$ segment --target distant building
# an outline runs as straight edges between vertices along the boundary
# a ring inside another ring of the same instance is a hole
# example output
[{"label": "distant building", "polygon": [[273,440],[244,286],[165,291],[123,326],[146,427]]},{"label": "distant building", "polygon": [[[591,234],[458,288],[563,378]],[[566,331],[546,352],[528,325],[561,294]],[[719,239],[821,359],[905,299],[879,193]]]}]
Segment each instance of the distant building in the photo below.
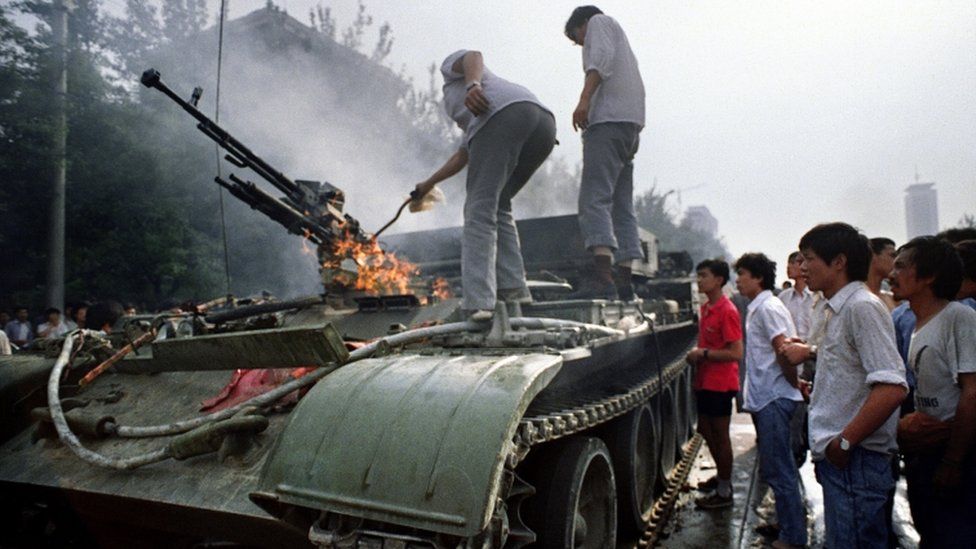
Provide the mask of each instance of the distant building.
[{"label": "distant building", "polygon": [[718,220],[714,217],[706,206],[692,206],[687,208],[685,215],[684,224],[696,231],[712,236],[718,236]]},{"label": "distant building", "polygon": [[937,192],[935,188],[935,183],[916,183],[906,187],[905,204],[907,238],[910,239],[919,236],[936,234],[939,230],[937,200]]}]

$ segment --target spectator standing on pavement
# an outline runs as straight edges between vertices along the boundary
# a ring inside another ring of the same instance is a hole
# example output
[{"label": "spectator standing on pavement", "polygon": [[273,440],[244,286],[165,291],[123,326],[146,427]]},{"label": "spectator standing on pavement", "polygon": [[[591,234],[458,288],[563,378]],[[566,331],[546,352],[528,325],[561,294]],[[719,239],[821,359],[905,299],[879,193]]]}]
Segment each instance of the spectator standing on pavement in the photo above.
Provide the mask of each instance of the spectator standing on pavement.
[{"label": "spectator standing on pavement", "polygon": [[[795,251],[788,256],[787,267],[787,277],[794,280],[794,284],[780,292],[777,297],[783,302],[793,319],[797,334],[797,338],[791,341],[807,342],[811,332],[811,320],[814,308],[820,296],[809,289],[801,270],[803,259],[799,251]],[[807,413],[807,406],[805,402],[799,402],[791,422],[791,447],[798,466],[802,465],[805,461],[808,448],[806,423]],[[804,364],[800,364],[800,376],[802,379],[806,369]]]},{"label": "spectator standing on pavement", "polygon": [[888,537],[885,514],[887,494],[894,484],[890,458],[897,449],[895,434],[898,419],[897,410],[907,392],[904,366],[898,356],[891,317],[886,307],[865,285],[872,256],[867,237],[846,223],[829,223],[814,227],[802,237],[799,247],[804,258],[803,270],[811,290],[824,292],[825,333],[817,352],[817,373],[809,409],[809,430],[810,446],[818,481],[823,487],[826,546],[833,548],[860,547],[887,547]]},{"label": "spectator standing on pavement", "polygon": [[61,337],[69,331],[68,326],[62,321],[61,310],[52,307],[45,310],[45,315],[46,321],[37,327],[37,338],[55,339]]},{"label": "spectator standing on pavement", "polygon": [[574,43],[582,47],[582,67],[585,74],[583,87],[579,101],[573,113],[573,129],[583,130],[583,164],[579,200],[579,222],[585,246],[592,255],[592,262],[579,287],[572,297],[633,300],[634,296],[631,278],[631,262],[644,256],[639,240],[633,197],[633,160],[639,147],[640,135],[645,123],[645,91],[638,64],[627,37],[620,24],[594,6],[580,6],[573,11],[565,26],[565,34]]},{"label": "spectator standing on pavement", "polygon": [[760,469],[761,475],[773,490],[780,537],[772,545],[777,548],[805,546],[807,542],[806,515],[800,489],[799,474],[791,447],[791,421],[797,405],[803,398],[798,388],[797,368],[777,357],[776,350],[796,334],[792,319],[784,304],[773,295],[776,264],[763,254],[749,253],[739,258],[735,264],[737,289],[745,296],[752,300],[748,307],[746,326],[747,339],[745,351],[746,373],[744,396],[744,410],[751,412],[756,429]]},{"label": "spectator standing on pavement", "polygon": [[4,329],[10,341],[10,343],[19,347],[26,347],[34,338],[34,331],[29,319],[29,310],[25,307],[19,306],[14,308],[14,319],[8,322]]},{"label": "spectator standing on pavement", "polygon": [[898,304],[891,292],[883,288],[883,283],[887,278],[893,267],[896,247],[894,240],[884,237],[876,237],[869,240],[872,253],[872,257],[866,282],[867,288],[882,301],[890,311],[895,309]]},{"label": "spectator standing on pavement", "polygon": [[730,274],[728,262],[716,259],[702,261],[696,268],[698,289],[707,296],[707,302],[701,305],[698,345],[686,355],[686,361],[695,368],[694,384],[698,413],[697,429],[702,435],[716,464],[718,474],[701,485],[699,489],[715,490],[713,494],[698,499],[696,503],[700,508],[711,509],[731,506],[733,502],[731,479],[733,456],[729,430],[733,401],[739,389],[738,362],[743,356],[741,321],[738,311],[723,291]]},{"label": "spectator standing on pavement", "polygon": [[976,457],[973,446],[976,441],[976,311],[954,300],[961,286],[963,275],[963,264],[956,249],[946,241],[931,236],[914,238],[900,249],[891,276],[891,286],[896,298],[908,300],[917,321],[910,343],[909,364],[916,376],[915,412],[902,418],[898,427],[898,441],[907,463],[908,496],[914,523],[921,537],[921,547],[976,547]]},{"label": "spectator standing on pavement", "polygon": [[783,302],[790,314],[796,328],[797,337],[805,341],[809,337],[811,316],[816,299],[816,295],[808,288],[806,282],[801,273],[802,257],[799,251],[789,254],[787,265],[787,277],[794,281],[793,286],[784,288],[778,295],[779,299]]}]

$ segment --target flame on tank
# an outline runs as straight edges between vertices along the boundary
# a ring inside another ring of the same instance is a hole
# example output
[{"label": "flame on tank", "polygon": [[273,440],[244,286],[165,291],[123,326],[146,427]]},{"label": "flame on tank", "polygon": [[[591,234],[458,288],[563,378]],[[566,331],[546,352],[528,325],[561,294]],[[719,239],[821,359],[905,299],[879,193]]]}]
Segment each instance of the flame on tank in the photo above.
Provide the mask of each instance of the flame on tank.
[{"label": "flame on tank", "polygon": [[454,296],[449,282],[444,277],[438,277],[433,282],[431,286],[431,293],[440,300],[448,299]]},{"label": "flame on tank", "polygon": [[[323,269],[335,273],[332,278],[332,283],[363,291],[370,294],[408,294],[411,278],[418,274],[419,269],[414,263],[398,258],[393,252],[384,252],[373,237],[363,242],[347,232],[341,240],[337,240],[331,247],[328,254],[322,254],[327,258],[322,265]],[[342,262],[347,259],[352,260],[356,265],[356,273],[342,269]]]}]

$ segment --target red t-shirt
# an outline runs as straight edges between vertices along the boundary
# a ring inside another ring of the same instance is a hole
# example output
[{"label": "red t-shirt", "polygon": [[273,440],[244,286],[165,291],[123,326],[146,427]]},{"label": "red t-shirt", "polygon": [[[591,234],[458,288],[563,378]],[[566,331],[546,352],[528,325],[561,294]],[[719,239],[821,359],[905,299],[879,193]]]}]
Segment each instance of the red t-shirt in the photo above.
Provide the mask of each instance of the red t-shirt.
[{"label": "red t-shirt", "polygon": [[[698,344],[698,348],[713,350],[723,349],[730,343],[742,340],[742,332],[740,316],[736,306],[724,295],[713,305],[706,301],[701,307]],[[722,392],[739,391],[738,365],[736,361],[722,362],[707,361],[698,365],[694,382],[694,389]]]}]

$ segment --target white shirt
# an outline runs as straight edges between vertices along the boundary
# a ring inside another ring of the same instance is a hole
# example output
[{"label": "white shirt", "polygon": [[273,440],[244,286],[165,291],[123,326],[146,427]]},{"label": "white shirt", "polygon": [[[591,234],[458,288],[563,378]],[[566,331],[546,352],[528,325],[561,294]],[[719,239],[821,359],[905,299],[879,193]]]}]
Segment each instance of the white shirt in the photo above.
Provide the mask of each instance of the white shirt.
[{"label": "white shirt", "polygon": [[[48,339],[55,339],[69,332],[69,327],[63,322],[60,323],[52,329],[50,323],[46,322],[39,325],[38,328],[37,333],[39,337],[45,337]],[[47,336],[42,336],[48,329],[52,330],[45,335]]]},{"label": "white shirt", "polygon": [[744,395],[744,410],[756,413],[775,400],[783,398],[799,402],[803,400],[800,392],[787,381],[776,359],[776,353],[772,346],[773,341],[777,336],[795,337],[795,329],[791,316],[783,303],[776,299],[771,290],[765,290],[756,296],[747,308],[745,361],[746,365],[746,373]]},{"label": "white shirt", "polygon": [[603,81],[592,96],[588,118],[588,124],[593,125],[606,122],[627,122],[636,124],[642,128],[645,124],[645,90],[636,58],[630,46],[626,35],[615,19],[600,13],[588,19],[582,54],[584,74],[592,69],[598,72]]},{"label": "white shirt", "polygon": [[913,368],[917,381],[915,396],[916,409],[944,421],[954,418],[961,393],[958,383],[958,373],[976,373],[976,311],[959,302],[951,302],[920,328],[916,329],[912,336],[909,351],[909,365]]},{"label": "white shirt", "polygon": [[794,286],[783,290],[778,295],[779,299],[785,304],[787,309],[790,313],[795,325],[798,337],[805,341],[809,338],[811,319],[811,315],[817,295],[811,291],[805,286],[802,292],[798,292]]},{"label": "white shirt", "polygon": [[4,331],[0,329],[0,355],[12,355],[12,349],[10,344],[9,339]]},{"label": "white shirt", "polygon": [[463,72],[454,72],[453,65],[470,50],[460,50],[448,56],[443,62],[440,70],[444,79],[443,92],[446,112],[464,132],[461,147],[467,149],[475,134],[496,114],[509,105],[519,102],[529,102],[537,105],[552,114],[537,98],[533,93],[523,86],[511,82],[495,75],[485,67],[482,74],[481,87],[489,102],[488,112],[477,117],[463,104],[467,94]]},{"label": "white shirt", "polygon": [[[827,316],[823,340],[818,349],[816,368],[817,372],[808,413],[809,439],[813,461],[823,460],[828,443],[841,433],[862,407],[873,385],[877,383],[896,384],[907,388],[905,368],[896,348],[893,320],[887,308],[860,280],[846,285],[827,301],[824,311]],[[899,412],[897,408],[881,427],[860,442],[859,446],[875,452],[892,453],[897,449],[895,437]]]}]

